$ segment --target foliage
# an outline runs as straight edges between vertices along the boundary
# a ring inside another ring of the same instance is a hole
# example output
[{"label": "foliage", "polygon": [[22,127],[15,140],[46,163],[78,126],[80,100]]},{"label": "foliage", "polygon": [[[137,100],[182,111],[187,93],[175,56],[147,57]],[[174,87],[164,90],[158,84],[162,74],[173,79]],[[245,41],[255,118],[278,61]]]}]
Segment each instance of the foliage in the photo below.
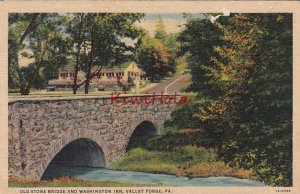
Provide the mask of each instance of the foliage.
[{"label": "foliage", "polygon": [[191,90],[198,92],[199,98],[207,98],[206,103],[202,104],[198,113],[198,117],[203,128],[210,133],[214,133],[223,137],[217,140],[219,157],[232,166],[251,169],[259,179],[269,185],[292,186],[292,14],[233,14],[229,17],[223,17],[214,24],[201,20],[193,20],[189,21],[184,32],[179,36],[182,43],[182,53],[190,53],[189,62],[193,77],[193,82]]},{"label": "foliage", "polygon": [[202,104],[202,103],[201,99],[200,101],[196,100],[197,101],[192,101],[192,102],[184,106],[178,106],[175,110],[171,112],[171,119],[166,122],[165,125],[170,127],[178,129],[187,128],[199,128],[200,124],[200,121],[196,118],[198,118],[197,114],[200,104]]},{"label": "foliage", "polygon": [[73,90],[73,94],[77,94],[78,84],[78,72],[83,68],[82,51],[82,45],[85,39],[84,39],[86,31],[86,26],[84,25],[85,19],[85,14],[83,13],[76,13],[74,14],[69,14],[66,18],[64,24],[69,27],[67,27],[67,31],[66,32],[69,37],[70,41],[70,46],[74,48],[71,52],[74,64],[74,75]]},{"label": "foliage", "polygon": [[170,72],[175,74],[177,66],[184,65],[186,57],[179,57],[177,56],[178,54],[180,44],[179,43],[177,40],[178,34],[176,33],[170,33],[166,35],[164,40],[163,43],[165,45],[167,49],[170,54],[170,59],[171,67]]},{"label": "foliage", "polygon": [[[58,72],[58,68],[66,65],[69,60],[75,63],[75,77],[74,81],[75,85],[74,90],[76,94],[77,86],[77,74],[80,69],[85,70],[86,79],[83,83],[85,86],[85,93],[88,93],[89,83],[92,78],[99,75],[102,66],[107,65],[113,66],[126,60],[132,55],[134,47],[125,44],[124,39],[128,38],[133,40],[138,38],[141,31],[132,25],[141,18],[144,14],[135,14],[123,13],[119,14],[111,13],[81,13],[60,15],[58,14],[29,14],[13,13],[9,15],[9,78],[10,88],[20,88],[22,94],[29,94],[30,89],[34,87],[38,89],[44,88],[48,80],[54,78]],[[21,56],[27,60],[25,65],[20,63]]]},{"label": "foliage", "polygon": [[149,139],[145,147],[146,148],[150,150],[172,150],[179,147],[184,146],[190,145],[201,146],[208,148],[211,148],[216,146],[215,140],[218,138],[212,134],[208,133],[205,131],[197,129],[189,129],[194,131],[191,133],[181,133],[182,130],[174,131],[167,132],[166,134]]},{"label": "foliage", "polygon": [[177,40],[178,33],[167,33],[165,29],[165,27],[163,23],[162,17],[159,15],[157,19],[156,27],[154,33],[154,39],[158,42],[163,45],[164,49],[165,50],[166,50],[169,56],[168,57],[168,66],[169,66],[167,70],[163,70],[167,72],[164,72],[162,76],[158,76],[158,78],[153,78],[153,80],[156,79],[160,79],[160,77],[164,77],[165,76],[169,73],[175,73],[176,71],[176,66],[179,65],[183,65],[184,63],[184,59],[186,58],[182,58],[179,60],[175,59],[177,58],[177,54],[179,47],[179,43]]},{"label": "foliage", "polygon": [[219,162],[215,161],[216,155],[213,150],[209,150],[192,146],[185,146],[178,150],[170,151],[151,151],[144,149],[140,148],[136,148],[131,150],[121,159],[109,166],[110,169],[118,170],[137,171],[157,173],[172,174],[179,176],[198,177],[221,176],[229,176],[241,178],[249,178],[249,171],[241,170],[234,168],[227,167],[223,162]]},{"label": "foliage", "polygon": [[[31,87],[40,88],[45,87],[45,81],[53,77],[59,67],[66,63],[67,58],[65,54],[68,52],[68,45],[65,38],[62,36],[61,27],[62,17],[56,14],[31,14],[11,13],[9,16],[9,81],[12,87],[20,89],[21,94],[28,95]],[[22,58],[27,64],[19,63]]]},{"label": "foliage", "polygon": [[170,54],[167,49],[163,44],[162,42],[147,35],[146,35],[142,38],[141,43],[142,44],[138,47],[137,52],[137,58],[138,62],[141,67],[152,80],[159,80],[163,77],[167,75],[168,72],[172,69],[171,58]]},{"label": "foliage", "polygon": [[176,57],[175,60],[175,72],[178,73],[179,73],[189,68],[188,67],[187,57],[185,54],[184,56]]},{"label": "foliage", "polygon": [[[121,14],[111,13],[81,13],[77,14],[73,14],[69,22],[69,31],[73,41],[73,45],[78,49],[75,53],[76,59],[76,64],[75,69],[79,70],[80,66],[84,70],[86,78],[84,82],[85,88],[85,92],[87,95],[91,78],[98,76],[103,66],[112,66],[124,62],[133,52],[133,47],[127,45],[124,41],[125,38],[134,39],[138,38],[139,34],[141,33],[139,29],[135,28],[133,24],[137,21],[139,21],[143,14],[119,13]],[[75,88],[74,89],[74,93],[76,93]]]},{"label": "foliage", "polygon": [[159,15],[157,19],[157,22],[155,26],[155,33],[154,35],[155,39],[160,40],[158,41],[164,42],[167,36],[167,31],[166,33],[165,27],[163,23],[162,17]]},{"label": "foliage", "polygon": [[186,56],[187,58],[189,68],[191,71],[192,79],[192,83],[189,88],[189,91],[198,92],[198,96],[205,97],[214,98],[219,96],[221,91],[218,85],[214,84],[214,80],[208,72],[211,67],[211,63],[210,60],[212,56],[217,56],[217,54],[213,47],[216,45],[222,45],[222,40],[220,39],[221,31],[217,27],[208,20],[198,19],[189,19],[187,24],[185,25],[185,29],[181,32],[178,38],[180,42],[180,48],[179,55]]}]

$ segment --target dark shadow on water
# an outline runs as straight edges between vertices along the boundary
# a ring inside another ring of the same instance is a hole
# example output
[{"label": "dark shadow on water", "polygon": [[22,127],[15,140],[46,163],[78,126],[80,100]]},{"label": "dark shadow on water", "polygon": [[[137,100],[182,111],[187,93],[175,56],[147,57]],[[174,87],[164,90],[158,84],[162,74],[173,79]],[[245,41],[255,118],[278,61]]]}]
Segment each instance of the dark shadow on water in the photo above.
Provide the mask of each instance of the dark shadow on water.
[{"label": "dark shadow on water", "polygon": [[51,163],[47,168],[47,169],[43,175],[42,180],[47,180],[59,177],[63,177],[65,176],[69,177],[73,177],[85,175],[99,169],[107,169],[103,167],[103,168],[96,167],[92,168],[93,167],[86,168],[88,167],[73,166],[55,163]]},{"label": "dark shadow on water", "polygon": [[151,139],[151,137],[155,136],[158,132],[158,131],[152,122],[148,121],[143,121],[137,126],[131,136],[127,147],[127,151],[137,147],[143,147],[147,144],[147,140]]},{"label": "dark shadow on water", "polygon": [[[51,178],[59,176],[68,176],[72,175],[72,168],[75,167],[81,169],[77,167],[91,167],[91,169],[96,168],[105,167],[105,160],[104,155],[102,149],[98,145],[98,144],[91,140],[83,138],[80,138],[70,143],[63,148],[61,150],[52,160],[46,169],[42,177],[42,180]],[[77,170],[76,175],[80,174],[84,174],[90,171],[86,172],[88,169]]]}]

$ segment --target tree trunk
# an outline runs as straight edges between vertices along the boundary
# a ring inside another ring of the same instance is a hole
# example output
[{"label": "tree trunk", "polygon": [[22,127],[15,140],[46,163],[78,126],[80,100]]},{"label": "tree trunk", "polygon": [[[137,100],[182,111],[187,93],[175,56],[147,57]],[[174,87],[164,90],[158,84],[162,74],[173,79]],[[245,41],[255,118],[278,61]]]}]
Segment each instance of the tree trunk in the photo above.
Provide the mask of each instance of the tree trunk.
[{"label": "tree trunk", "polygon": [[22,84],[20,87],[20,94],[23,95],[29,95],[29,90],[25,87],[26,86]]},{"label": "tree trunk", "polygon": [[31,29],[35,24],[36,20],[39,15],[38,13],[34,13],[32,17],[30,22],[29,23],[29,24],[24,32],[21,37],[19,41],[20,44],[22,44],[24,40],[31,30]]},{"label": "tree trunk", "polygon": [[88,94],[90,81],[91,77],[91,62],[88,67],[88,71],[85,73],[87,73],[86,77],[85,88],[85,94]]},{"label": "tree trunk", "polygon": [[89,60],[86,74],[85,90],[85,94],[88,94],[89,88],[91,77],[91,71],[93,63],[94,46],[94,42],[92,37],[91,42],[91,48]]},{"label": "tree trunk", "polygon": [[23,76],[21,71],[19,69],[18,73],[20,88],[20,94],[23,95],[28,95],[30,90],[29,88],[29,91],[27,85],[26,87],[26,82]]},{"label": "tree trunk", "polygon": [[80,43],[77,47],[76,62],[74,76],[73,92],[73,94],[76,94],[77,92],[78,87],[77,82],[78,78],[79,66],[79,59],[80,49],[81,51]]},{"label": "tree trunk", "polygon": [[84,14],[80,14],[80,20],[79,31],[77,39],[78,40],[77,45],[76,62],[75,68],[74,71],[74,79],[73,90],[73,94],[76,94],[77,92],[78,86],[77,82],[78,78],[79,66],[80,54],[82,41],[83,37],[81,37],[81,33],[82,29],[83,21]]},{"label": "tree trunk", "polygon": [[22,83],[20,83],[20,94],[23,95],[29,95],[31,87],[31,84],[27,83],[27,86],[25,82]]},{"label": "tree trunk", "polygon": [[76,66],[75,65],[74,79],[73,90],[73,94],[76,94],[77,92],[78,87],[77,83],[78,75],[79,68]]}]

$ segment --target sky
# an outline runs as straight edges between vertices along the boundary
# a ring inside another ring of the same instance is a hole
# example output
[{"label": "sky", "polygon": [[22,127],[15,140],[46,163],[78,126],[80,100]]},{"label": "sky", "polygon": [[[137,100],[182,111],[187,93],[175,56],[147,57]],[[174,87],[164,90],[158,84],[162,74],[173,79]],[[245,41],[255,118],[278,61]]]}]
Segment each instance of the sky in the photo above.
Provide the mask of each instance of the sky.
[{"label": "sky", "polygon": [[167,33],[174,33],[178,32],[184,27],[183,25],[186,21],[181,13],[174,13],[168,14],[163,13],[159,13],[155,14],[145,14],[145,16],[141,21],[141,22],[135,25],[145,28],[153,37],[155,29],[155,25],[157,21],[158,16],[160,15],[162,19]]},{"label": "sky", "polygon": [[[136,23],[136,25],[144,28],[148,31],[151,36],[154,36],[155,26],[157,22],[158,16],[160,15],[162,19],[167,33],[175,33],[180,32],[180,30],[184,28],[184,24],[186,23],[186,19],[184,18],[182,13],[146,13],[144,18],[143,19],[142,18],[140,23]],[[33,62],[33,60],[28,58],[19,56],[19,60],[20,66],[27,66],[28,64]],[[126,44],[134,46],[134,42],[130,39],[125,39],[122,41],[126,42]],[[200,14],[193,14],[193,17],[201,17]]]},{"label": "sky", "polygon": [[[144,28],[149,32],[151,36],[154,36],[155,26],[155,25],[157,22],[158,17],[161,16],[162,19],[167,33],[175,33],[180,32],[180,30],[184,28],[184,24],[186,23],[186,19],[183,17],[183,13],[146,13],[144,18],[142,19],[140,23],[136,23],[136,25]],[[201,14],[192,14],[190,15],[194,18],[203,18],[203,15]]]},{"label": "sky", "polygon": [[[163,21],[165,29],[167,33],[175,33],[180,32],[180,30],[184,27],[183,24],[187,22],[181,13],[167,14],[163,13],[151,14],[153,13],[150,14],[145,14],[144,18],[139,22],[136,22],[135,25],[141,27],[145,29],[149,32],[150,36],[153,36],[154,38],[155,27],[157,20],[159,16],[160,15]],[[135,43],[136,42],[128,38],[124,38],[122,41],[126,43],[126,44],[130,46],[134,46]]]}]

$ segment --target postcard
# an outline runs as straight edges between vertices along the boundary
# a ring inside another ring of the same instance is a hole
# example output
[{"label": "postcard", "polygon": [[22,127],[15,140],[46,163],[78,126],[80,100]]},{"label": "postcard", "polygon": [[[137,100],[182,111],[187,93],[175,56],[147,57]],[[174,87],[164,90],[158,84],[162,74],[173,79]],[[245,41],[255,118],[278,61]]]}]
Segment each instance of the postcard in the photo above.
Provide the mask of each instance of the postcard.
[{"label": "postcard", "polygon": [[0,194],[13,194],[43,193],[47,194],[72,193],[155,194],[210,193],[246,194],[251,193],[299,193],[299,109],[299,91],[298,87],[300,52],[299,43],[300,21],[300,3],[296,1],[27,1],[0,1],[1,44],[1,93]]}]

